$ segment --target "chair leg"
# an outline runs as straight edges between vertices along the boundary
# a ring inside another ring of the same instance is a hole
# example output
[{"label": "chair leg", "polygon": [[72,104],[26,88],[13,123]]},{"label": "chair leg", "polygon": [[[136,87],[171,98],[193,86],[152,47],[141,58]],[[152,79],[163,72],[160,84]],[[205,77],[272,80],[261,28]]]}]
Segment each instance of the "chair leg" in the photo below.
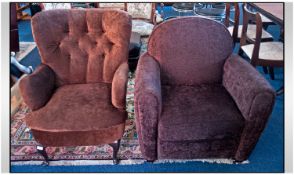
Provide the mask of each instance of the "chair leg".
[{"label": "chair leg", "polygon": [[46,151],[46,147],[41,146],[37,146],[37,152],[41,154],[43,156],[45,160],[42,164],[42,165],[47,166],[49,165],[49,160],[48,155]]},{"label": "chair leg", "polygon": [[113,143],[108,144],[113,148],[113,162],[115,165],[119,163],[119,161],[117,157],[117,154],[119,150],[120,144],[120,139],[116,141]]},{"label": "chair leg", "polygon": [[263,72],[266,74],[268,74],[268,68],[265,66],[263,66]]},{"label": "chair leg", "polygon": [[274,70],[273,67],[269,67],[269,73],[272,80],[276,79],[275,78],[274,74]]}]

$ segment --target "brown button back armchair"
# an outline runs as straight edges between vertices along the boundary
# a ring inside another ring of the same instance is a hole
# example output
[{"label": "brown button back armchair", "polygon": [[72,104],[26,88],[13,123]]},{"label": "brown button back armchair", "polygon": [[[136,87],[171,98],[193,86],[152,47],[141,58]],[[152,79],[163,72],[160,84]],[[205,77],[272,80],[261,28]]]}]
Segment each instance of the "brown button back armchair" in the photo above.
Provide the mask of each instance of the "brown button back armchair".
[{"label": "brown button back armchair", "polygon": [[[114,10],[90,9],[85,10],[58,10],[44,11],[37,14],[32,18],[32,25],[33,35],[39,50],[41,57],[42,63],[34,73],[22,79],[20,83],[20,88],[24,101],[33,111],[30,115],[25,118],[25,122],[31,130],[35,139],[44,147],[51,146],[76,146],[87,145],[110,144],[114,149],[113,154],[115,163],[117,163],[117,159],[116,155],[119,147],[119,140],[123,136],[125,123],[127,116],[125,109],[125,101],[128,72],[128,67],[127,63],[128,55],[128,47],[130,39],[131,29],[131,18],[126,12]],[[41,148],[41,153],[47,157],[46,152]]]},{"label": "brown button back armchair", "polygon": [[231,35],[224,25],[208,19],[197,17],[185,17],[166,21],[155,28],[149,39],[147,52],[140,57],[135,82],[135,105],[136,123],[141,151],[145,159],[152,161],[159,159],[184,159],[207,158],[232,158],[238,161],[246,160],[250,154],[263,130],[274,105],[275,93],[269,84],[252,66],[237,55],[232,54],[233,41]]}]

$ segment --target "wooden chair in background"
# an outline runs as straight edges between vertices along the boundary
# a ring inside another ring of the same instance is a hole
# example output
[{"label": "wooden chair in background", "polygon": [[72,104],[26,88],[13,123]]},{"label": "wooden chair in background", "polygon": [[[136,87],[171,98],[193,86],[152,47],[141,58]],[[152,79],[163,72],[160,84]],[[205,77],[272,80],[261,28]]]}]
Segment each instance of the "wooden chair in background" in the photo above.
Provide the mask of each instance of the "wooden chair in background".
[{"label": "wooden chair in background", "polygon": [[[242,33],[240,41],[240,50],[242,50],[250,59],[251,64],[255,67],[260,66],[269,67],[269,70],[271,79],[274,79],[274,67],[283,67],[284,65],[283,48],[283,43],[274,41],[268,42],[262,42],[262,34],[264,31],[262,27],[262,19],[260,14],[251,11],[243,4],[242,9],[243,7],[243,24]],[[256,27],[255,36],[253,39],[252,36],[248,34],[249,22],[249,21],[253,21],[256,23]]]},{"label": "wooden chair in background", "polygon": [[95,3],[96,8],[105,8],[118,9],[126,11],[126,3]]},{"label": "wooden chair in background", "polygon": [[132,17],[132,31],[135,32],[139,33],[142,36],[149,36],[153,30],[154,26],[163,21],[162,18],[159,13],[156,12],[156,3],[125,3],[126,5],[126,10]]},{"label": "wooden chair in background", "polygon": [[[232,3],[226,3],[226,9],[225,26],[227,27],[231,34],[235,43],[240,41],[242,30],[244,24],[244,20],[243,23],[243,25],[239,25],[240,15],[240,11],[239,4],[237,3],[233,3],[234,5],[235,12],[234,16],[234,20],[230,19],[231,7]],[[247,33],[248,37],[255,39],[256,29],[256,25],[254,24],[248,24]],[[273,36],[265,30],[262,27],[262,33],[261,40],[262,42],[269,41],[273,41]],[[231,27],[230,24],[233,24]]]}]

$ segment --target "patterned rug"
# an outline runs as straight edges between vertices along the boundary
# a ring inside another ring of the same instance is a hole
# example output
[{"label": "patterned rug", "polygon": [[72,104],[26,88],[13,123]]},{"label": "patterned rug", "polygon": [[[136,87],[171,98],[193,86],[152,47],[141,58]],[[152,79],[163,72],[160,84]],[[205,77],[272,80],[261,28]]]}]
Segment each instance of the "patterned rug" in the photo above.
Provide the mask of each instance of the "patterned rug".
[{"label": "patterned rug", "polygon": [[[26,115],[31,112],[29,108],[22,102],[19,109],[11,118],[11,161],[28,160],[43,160],[43,158],[36,150],[36,145],[38,144],[34,139],[32,133],[23,121]],[[121,146],[118,155],[119,158],[123,160],[132,159],[142,159],[142,156],[139,147],[135,125],[134,116],[134,107],[133,103],[134,93],[133,95],[134,87],[134,74],[129,73],[129,79],[127,93],[127,103],[128,119],[126,123],[125,132],[123,137],[121,141]],[[112,148],[108,145],[99,145],[97,146],[89,146],[67,147],[48,147],[46,150],[48,154],[50,159],[55,160],[112,160]]]}]

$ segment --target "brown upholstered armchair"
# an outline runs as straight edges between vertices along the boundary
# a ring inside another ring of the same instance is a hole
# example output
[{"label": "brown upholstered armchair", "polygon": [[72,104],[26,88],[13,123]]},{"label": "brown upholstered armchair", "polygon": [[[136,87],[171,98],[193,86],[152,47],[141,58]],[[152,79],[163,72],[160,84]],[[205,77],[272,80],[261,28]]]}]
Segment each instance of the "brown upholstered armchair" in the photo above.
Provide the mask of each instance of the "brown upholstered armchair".
[{"label": "brown upholstered armchair", "polygon": [[[41,57],[42,63],[34,73],[22,79],[20,83],[20,88],[24,101],[33,111],[30,115],[25,118],[25,122],[31,130],[35,139],[44,147],[51,146],[76,146],[87,145],[110,144],[114,149],[113,153],[114,163],[118,163],[116,155],[119,147],[119,140],[123,135],[127,114],[125,110],[125,101],[128,72],[128,47],[130,39],[131,29],[131,18],[126,12],[114,10],[90,9],[85,10],[56,10],[44,11],[37,14],[32,18],[32,23],[33,35],[39,50]],[[46,152],[43,147],[38,147],[47,160]]]},{"label": "brown upholstered armchair", "polygon": [[135,83],[135,105],[136,123],[141,151],[145,159],[152,161],[159,159],[230,158],[238,161],[242,161],[247,159],[258,140],[272,111],[275,99],[275,92],[269,84],[252,66],[237,55],[232,54],[233,42],[229,32],[224,25],[208,19],[197,17],[185,17],[166,21],[155,28],[149,39],[147,51],[139,60]]}]

